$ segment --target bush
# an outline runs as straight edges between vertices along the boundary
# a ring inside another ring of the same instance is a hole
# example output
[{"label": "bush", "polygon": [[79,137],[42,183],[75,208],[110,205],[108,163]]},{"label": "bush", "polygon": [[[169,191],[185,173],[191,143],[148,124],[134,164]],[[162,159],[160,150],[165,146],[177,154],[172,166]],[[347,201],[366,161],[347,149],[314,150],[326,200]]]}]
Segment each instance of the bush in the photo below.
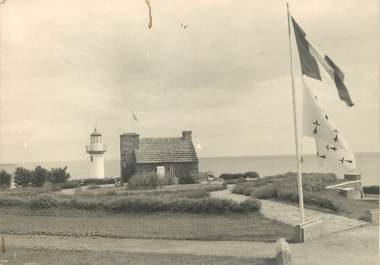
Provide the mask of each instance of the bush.
[{"label": "bush", "polygon": [[81,185],[87,186],[88,185],[94,184],[95,185],[102,185],[111,184],[115,184],[115,178],[106,178],[102,179],[92,178],[88,178],[86,179],[81,179],[80,181]]},{"label": "bush", "polygon": [[26,203],[27,202],[21,199],[22,198],[8,197],[2,197],[0,200],[0,207],[13,206],[25,205]]},{"label": "bush", "polygon": [[73,181],[69,181],[67,182],[61,183],[59,187],[62,189],[73,189],[81,186],[79,182],[78,181],[74,181],[73,179]]},{"label": "bush", "polygon": [[223,183],[226,184],[237,184],[238,182],[238,180],[234,179],[227,179],[226,181],[225,179]]},{"label": "bush", "polygon": [[379,194],[379,186],[367,186],[363,187],[363,189],[364,193],[369,194]]},{"label": "bush", "polygon": [[44,190],[51,191],[60,191],[62,190],[59,186],[58,184],[55,184],[47,181],[47,182],[44,183],[43,188]]},{"label": "bush", "polygon": [[186,198],[197,199],[202,198],[209,197],[209,192],[204,189],[198,189],[200,190],[195,190],[181,191],[173,193],[168,193],[165,195],[169,198]]},{"label": "bush", "polygon": [[[261,199],[277,198],[285,201],[298,202],[297,177],[297,173],[286,173],[286,174],[267,177],[262,179],[255,180],[251,182],[239,183],[232,192]],[[337,178],[335,174],[307,173],[303,175],[304,202],[310,204],[316,205],[320,207],[330,209],[337,212],[340,208],[340,201],[334,197],[318,194],[318,192],[322,190],[330,183],[336,182]]]},{"label": "bush", "polygon": [[53,183],[61,183],[66,182],[70,177],[70,175],[67,171],[66,173],[67,167],[63,167],[65,168],[52,168],[49,173],[48,176],[48,180]]},{"label": "bush", "polygon": [[193,176],[187,174],[183,174],[185,175],[178,176],[178,183],[181,184],[192,184],[196,183],[196,179],[193,178]]},{"label": "bush", "polygon": [[250,196],[255,197],[261,199],[277,198],[277,188],[275,184],[269,184],[267,185],[261,186],[257,188],[251,190],[250,195]]},{"label": "bush", "polygon": [[247,172],[246,172],[242,175],[246,178],[258,178],[260,177],[258,173],[253,171],[249,171]]},{"label": "bush", "polygon": [[203,172],[199,171],[193,178],[193,181],[196,183],[200,183],[200,181],[205,180],[207,180],[208,176],[205,172]]},{"label": "bush", "polygon": [[320,195],[316,193],[313,193],[307,192],[305,193],[304,194],[304,202],[307,203],[319,206],[320,207],[329,209],[334,211],[337,212],[341,209],[341,201],[333,197],[331,197],[324,195]]},{"label": "bush", "polygon": [[[306,204],[310,204],[329,209],[338,212],[341,207],[341,202],[337,199],[333,197],[327,195],[323,195],[313,192],[309,192],[305,191],[303,195],[304,195],[304,203]],[[299,199],[297,187],[290,187],[290,185],[286,186],[283,186],[278,188],[277,192],[277,196],[280,200],[281,199],[293,202],[299,202]]]},{"label": "bush", "polygon": [[244,177],[243,174],[240,173],[236,174],[224,173],[220,175],[220,178],[224,180],[235,179],[239,179]]},{"label": "bush", "polygon": [[48,175],[48,171],[40,166],[36,166],[34,170],[31,171],[31,185],[35,187],[42,187],[47,179]]},{"label": "bush", "polygon": [[128,184],[128,189],[134,190],[135,189],[153,189],[157,188],[159,181],[159,179],[156,173],[149,173],[145,174],[135,175],[130,178]]},{"label": "bush", "polygon": [[126,197],[116,198],[106,203],[105,208],[113,211],[124,212],[145,212],[162,211],[179,212],[202,213],[221,213],[229,211],[232,212],[243,213],[260,210],[260,203],[256,200],[248,200],[240,204],[230,200],[225,200],[213,198],[190,199],[188,198],[164,199],[159,197],[143,196],[134,196],[130,197]]},{"label": "bush", "polygon": [[14,174],[15,180],[14,180],[16,185],[24,187],[30,185],[31,181],[31,173],[29,169],[21,167],[17,167],[15,170]]},{"label": "bush", "polygon": [[101,187],[97,185],[91,185],[87,187],[87,190],[92,190],[101,189]]},{"label": "bush", "polygon": [[8,187],[6,188],[10,187],[12,175],[8,173],[3,169],[0,172],[0,187]]},{"label": "bush", "polygon": [[257,211],[261,208],[261,204],[259,200],[253,199],[248,199],[250,200],[246,200],[239,204],[241,205],[238,205],[242,208],[242,212],[250,212]]},{"label": "bush", "polygon": [[176,181],[174,176],[165,176],[158,179],[158,185],[161,186],[174,185]]},{"label": "bush", "polygon": [[56,200],[48,196],[41,196],[33,198],[32,198],[30,202],[30,207],[33,208],[49,208],[57,205],[58,203]]}]

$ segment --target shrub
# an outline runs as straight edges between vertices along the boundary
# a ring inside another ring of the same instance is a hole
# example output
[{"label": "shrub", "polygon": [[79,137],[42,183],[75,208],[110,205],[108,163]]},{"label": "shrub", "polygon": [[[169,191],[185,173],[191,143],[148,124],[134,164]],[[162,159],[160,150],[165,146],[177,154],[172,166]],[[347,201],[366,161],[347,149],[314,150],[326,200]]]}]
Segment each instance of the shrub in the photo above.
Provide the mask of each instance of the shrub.
[{"label": "shrub", "polygon": [[130,190],[137,189],[153,189],[157,188],[159,180],[157,174],[155,173],[150,173],[146,174],[141,174],[132,176],[129,180],[128,185],[128,189],[132,189]]},{"label": "shrub", "polygon": [[[233,192],[261,199],[277,198],[285,201],[298,202],[298,195],[296,173],[286,173],[286,174],[267,177],[262,179],[255,180],[251,182],[240,183],[234,188]],[[304,199],[304,203],[316,205],[320,207],[330,209],[334,211],[339,211],[341,203],[338,199],[330,196],[322,195],[317,193],[322,190],[330,183],[334,182],[338,179],[335,174],[305,173],[303,179]]]},{"label": "shrub", "polygon": [[92,190],[101,189],[101,187],[97,185],[91,185],[87,187],[87,190]]},{"label": "shrub", "polygon": [[172,193],[168,193],[166,196],[170,198],[170,197],[175,198],[188,198],[195,199],[209,197],[209,193],[204,189],[199,189],[201,190],[193,190],[183,191]]},{"label": "shrub", "polygon": [[161,186],[174,185],[176,181],[175,182],[175,177],[173,176],[165,176],[158,179],[158,185]]},{"label": "shrub", "polygon": [[193,176],[186,174],[178,176],[178,183],[181,184],[192,184],[196,183],[196,181],[193,177]]},{"label": "shrub", "polygon": [[248,199],[250,200],[246,200],[239,204],[241,205],[238,205],[242,208],[242,212],[250,212],[257,211],[261,208],[261,204],[259,200],[253,199]]},{"label": "shrub", "polygon": [[36,166],[34,170],[31,171],[31,185],[35,187],[42,187],[47,179],[48,175],[48,171],[40,166]]},{"label": "shrub", "polygon": [[379,194],[379,186],[367,186],[363,187],[363,189],[364,193],[369,194]]},{"label": "shrub", "polygon": [[258,178],[260,177],[258,173],[254,171],[249,171],[247,172],[246,172],[242,175],[246,178]]},{"label": "shrub", "polygon": [[238,180],[234,179],[227,179],[226,181],[225,179],[223,183],[226,184],[237,184],[238,182]]},{"label": "shrub", "polygon": [[33,208],[49,208],[57,205],[58,204],[57,200],[54,199],[48,196],[37,196],[39,197],[32,198],[30,201],[30,207]]},{"label": "shrub", "polygon": [[98,185],[115,184],[115,178],[106,178],[102,179],[92,178],[88,178],[86,179],[81,179],[80,181],[81,185],[87,186],[88,185],[93,184]]},{"label": "shrub", "polygon": [[63,167],[65,168],[52,168],[49,173],[48,176],[48,180],[53,183],[61,183],[66,182],[70,177],[70,175],[67,171],[66,173],[67,167]]},{"label": "shrub", "polygon": [[0,200],[0,206],[3,207],[10,206],[14,206],[25,205],[26,203],[27,202],[21,199],[22,198],[8,197],[2,197]]},{"label": "shrub", "polygon": [[81,186],[79,182],[77,181],[70,181],[62,183],[60,185],[61,190],[62,189],[73,189]]},{"label": "shrub", "polygon": [[193,178],[193,181],[196,183],[198,183],[203,180],[207,180],[208,176],[205,172],[203,172],[199,171]]},{"label": "shrub", "polygon": [[10,187],[12,175],[7,172],[3,169],[0,172],[0,187]]},{"label": "shrub", "polygon": [[245,177],[243,176],[244,175],[240,173],[236,174],[224,173],[220,175],[220,178],[224,180],[233,179],[237,179]]},{"label": "shrub", "polygon": [[304,194],[304,202],[307,203],[316,205],[320,207],[329,209],[334,211],[337,212],[341,209],[341,203],[338,199],[331,197],[323,195],[324,196],[318,195],[320,194],[307,192],[305,193]]},{"label": "shrub", "polygon": [[24,187],[30,185],[31,181],[31,173],[29,169],[21,167],[17,167],[15,170],[14,174],[15,180],[16,185]]},{"label": "shrub", "polygon": [[261,199],[266,199],[273,198],[277,197],[277,188],[275,184],[270,184],[262,186],[255,188],[254,187],[250,193],[250,196],[255,197]]}]

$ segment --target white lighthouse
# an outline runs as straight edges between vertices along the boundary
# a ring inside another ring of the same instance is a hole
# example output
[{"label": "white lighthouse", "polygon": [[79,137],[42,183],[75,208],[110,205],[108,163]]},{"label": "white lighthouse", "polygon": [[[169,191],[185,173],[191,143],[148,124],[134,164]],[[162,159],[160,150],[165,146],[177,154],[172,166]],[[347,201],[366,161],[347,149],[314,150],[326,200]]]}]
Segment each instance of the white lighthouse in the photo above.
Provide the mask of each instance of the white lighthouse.
[{"label": "white lighthouse", "polygon": [[90,139],[90,145],[86,145],[86,150],[90,157],[89,158],[89,178],[104,178],[104,154],[106,151],[106,147],[102,142],[102,135],[95,128],[94,132],[91,134]]}]

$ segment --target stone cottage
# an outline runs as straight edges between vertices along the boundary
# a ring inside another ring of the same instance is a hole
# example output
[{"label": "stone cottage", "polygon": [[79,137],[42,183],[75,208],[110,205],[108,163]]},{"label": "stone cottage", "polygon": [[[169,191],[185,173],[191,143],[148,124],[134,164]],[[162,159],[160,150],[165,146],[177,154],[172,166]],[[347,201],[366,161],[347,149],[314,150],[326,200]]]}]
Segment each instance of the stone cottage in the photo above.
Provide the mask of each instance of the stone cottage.
[{"label": "stone cottage", "polygon": [[138,134],[134,133],[125,133],[120,136],[121,168],[121,176],[123,181],[127,182],[129,178],[135,174],[141,174],[154,172],[161,176],[171,176],[176,177],[179,179],[193,176],[197,174],[199,169],[199,164],[198,159],[192,140],[192,131],[182,131],[182,137],[148,138],[140,138]]}]

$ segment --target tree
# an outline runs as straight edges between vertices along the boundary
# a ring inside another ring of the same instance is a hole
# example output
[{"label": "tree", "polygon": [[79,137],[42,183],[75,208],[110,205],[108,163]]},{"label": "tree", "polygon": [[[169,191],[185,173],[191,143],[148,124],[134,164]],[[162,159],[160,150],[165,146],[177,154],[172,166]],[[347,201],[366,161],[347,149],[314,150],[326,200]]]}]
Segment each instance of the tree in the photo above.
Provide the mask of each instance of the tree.
[{"label": "tree", "polygon": [[21,167],[17,167],[14,173],[14,176],[16,185],[24,187],[29,185],[31,182],[31,172],[29,169]]},{"label": "tree", "polygon": [[0,172],[0,187],[10,187],[12,175],[7,172],[3,169]]},{"label": "tree", "polygon": [[38,187],[42,187],[46,180],[47,180],[48,174],[48,170],[45,170],[47,169],[40,167],[42,166],[37,166],[31,173],[31,182],[32,186]]},{"label": "tree", "polygon": [[49,173],[48,180],[53,183],[61,183],[66,182],[70,177],[70,175],[67,171],[66,173],[67,167],[63,167],[65,168],[52,168]]},{"label": "tree", "polygon": [[244,173],[244,177],[253,178],[260,178],[260,176],[257,172],[253,171],[249,171]]}]

